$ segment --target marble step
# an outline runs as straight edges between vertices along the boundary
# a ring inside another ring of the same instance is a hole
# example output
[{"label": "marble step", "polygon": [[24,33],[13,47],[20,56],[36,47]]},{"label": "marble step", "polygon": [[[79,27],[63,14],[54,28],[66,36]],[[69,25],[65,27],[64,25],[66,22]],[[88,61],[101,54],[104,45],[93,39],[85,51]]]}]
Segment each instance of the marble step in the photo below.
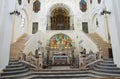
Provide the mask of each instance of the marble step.
[{"label": "marble step", "polygon": [[110,67],[106,66],[103,66],[96,64],[94,67],[101,69],[110,70],[120,70],[120,68],[116,67],[108,66]]},{"label": "marble step", "polygon": [[9,68],[20,67],[24,65],[21,63],[17,63],[19,64],[12,64],[5,67],[7,68]]},{"label": "marble step", "polygon": [[99,63],[98,64],[98,65],[105,66],[109,66],[116,67],[116,65],[112,63],[105,63],[101,62]]},{"label": "marble step", "polygon": [[19,62],[19,60],[15,59],[10,59],[9,62]]},{"label": "marble step", "polygon": [[[82,78],[80,77],[81,78],[78,77],[76,78],[64,78],[66,79],[89,79],[89,77]],[[62,78],[44,78],[45,79],[64,79]],[[31,79],[43,79],[43,78],[39,78],[38,76],[38,78],[34,77],[32,78],[28,78]],[[91,77],[91,79],[92,79],[92,78]]]},{"label": "marble step", "polygon": [[32,75],[58,75],[62,74],[60,75],[73,74],[88,74],[90,72],[88,71],[82,71],[78,70],[80,71],[51,71],[47,72],[46,70],[46,72],[42,71],[40,71],[32,73]]},{"label": "marble step", "polygon": [[30,71],[30,69],[26,68],[27,69],[17,71],[5,72],[1,73],[1,76],[13,75],[25,73]]},{"label": "marble step", "polygon": [[120,77],[120,74],[118,73],[109,73],[103,72],[92,70],[91,70],[90,74],[94,75],[95,78],[95,76],[100,77]]},{"label": "marble step", "polygon": [[103,64],[114,64],[114,62],[112,61],[104,61],[99,63]]},{"label": "marble step", "polygon": [[15,74],[10,75],[0,76],[0,79],[28,79],[30,78],[26,78],[30,76],[30,72],[26,72],[28,73]]},{"label": "marble step", "polygon": [[[3,77],[3,75],[0,79],[48,79],[46,78],[51,79],[55,79],[59,78],[64,79],[68,78],[68,79],[72,78],[73,79],[80,78],[78,79],[85,78],[89,78],[87,77],[91,78],[90,77],[96,78],[101,77],[120,77],[120,74],[116,74],[101,72],[99,72],[92,70],[88,71],[84,71],[88,73],[75,73],[75,70],[73,75],[72,73],[70,74],[69,75],[70,72],[67,74],[66,75],[64,71],[64,73],[60,72],[55,72],[53,73],[52,71],[50,74],[50,71],[48,75],[48,72],[43,72],[45,73],[41,72],[36,72],[32,71],[34,72],[30,72],[19,74],[13,74],[8,76],[8,75]],[[55,73],[59,73],[60,74],[53,74]]]},{"label": "marble step", "polygon": [[[116,73],[112,73],[98,72],[93,70],[89,70],[87,71],[78,71],[74,72],[76,71],[72,72],[66,72],[68,71],[64,72],[55,72],[57,73],[53,72],[48,72],[50,73],[46,72],[42,73],[44,72],[37,72],[30,74],[33,75],[40,75],[38,76],[42,75],[68,75],[81,74],[79,75],[84,74],[85,75],[85,74],[89,75],[88,74],[92,75],[96,75],[91,77],[102,76],[118,76],[119,75],[120,77],[120,74]],[[84,73],[84,72],[85,72],[86,73]],[[61,74],[61,73],[62,73],[63,74]]]},{"label": "marble step", "polygon": [[112,58],[108,59],[107,59],[102,62],[107,62],[105,63],[110,62],[114,62]]},{"label": "marble step", "polygon": [[95,67],[93,68],[95,71],[108,73],[116,74],[120,74],[120,70],[112,70],[104,69],[100,69]]},{"label": "marble step", "polygon": [[104,66],[96,64],[97,65],[93,66],[101,69],[107,69],[116,70],[120,70],[120,68],[119,68],[115,66]]},{"label": "marble step", "polygon": [[16,64],[20,64],[22,62],[9,62],[8,66],[9,65]]},{"label": "marble step", "polygon": [[73,78],[73,79],[77,78],[81,79],[82,78],[89,78],[87,77],[91,78],[90,77],[96,78],[101,77],[117,77],[115,76],[119,77],[120,75],[118,74],[111,74],[98,72],[92,71],[94,72],[90,72],[87,74],[63,74],[55,75],[57,74],[53,75],[55,74],[47,75],[43,74],[45,75],[32,75],[33,77],[29,79],[38,79],[43,78],[44,79],[48,78],[52,79],[57,78],[55,79],[59,78],[63,78],[64,79],[69,78]]},{"label": "marble step", "polygon": [[19,67],[17,67],[13,68],[15,67],[3,69],[4,72],[8,72],[15,71],[23,70],[29,67],[23,66]]},{"label": "marble step", "polygon": [[60,75],[33,75],[35,76],[30,79],[34,79],[38,78],[36,79],[43,78],[64,78],[62,79],[69,78],[79,78],[86,77],[90,77],[90,75],[88,74],[71,74],[73,75],[69,74],[63,74],[65,75],[58,74]]},{"label": "marble step", "polygon": [[17,64],[22,63],[18,61],[20,60],[16,60],[10,59],[9,61],[9,65],[13,64]]}]

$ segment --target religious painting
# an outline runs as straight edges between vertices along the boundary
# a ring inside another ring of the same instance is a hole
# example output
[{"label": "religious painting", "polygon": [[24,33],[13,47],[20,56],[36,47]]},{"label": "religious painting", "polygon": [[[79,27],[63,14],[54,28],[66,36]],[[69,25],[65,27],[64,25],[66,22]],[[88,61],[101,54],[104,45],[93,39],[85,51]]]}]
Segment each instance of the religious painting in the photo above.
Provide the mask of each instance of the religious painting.
[{"label": "religious painting", "polygon": [[59,34],[55,35],[50,39],[49,44],[49,48],[60,49],[71,48],[72,46],[72,42],[70,38],[66,35],[62,34]]},{"label": "religious painting", "polygon": [[39,0],[36,0],[33,4],[33,11],[36,13],[40,10],[41,4]]},{"label": "religious painting", "polygon": [[101,2],[101,0],[98,0],[98,4],[102,3]]},{"label": "religious painting", "polygon": [[18,0],[18,4],[21,5],[22,4],[22,0]]},{"label": "religious painting", "polygon": [[85,0],[81,0],[79,3],[80,10],[83,12],[85,12],[87,9],[87,4]]}]

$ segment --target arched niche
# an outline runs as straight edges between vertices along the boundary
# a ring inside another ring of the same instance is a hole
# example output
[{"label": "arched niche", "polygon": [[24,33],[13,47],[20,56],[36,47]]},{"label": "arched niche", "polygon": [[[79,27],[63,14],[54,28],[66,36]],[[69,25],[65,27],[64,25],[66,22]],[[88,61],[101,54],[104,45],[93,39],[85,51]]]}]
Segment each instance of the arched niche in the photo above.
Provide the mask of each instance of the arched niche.
[{"label": "arched niche", "polygon": [[96,31],[98,26],[98,22],[97,13],[95,14],[94,15],[92,19],[92,31],[95,32]]},{"label": "arched niche", "polygon": [[68,8],[69,7],[64,4],[60,3],[58,4],[54,4],[50,9],[48,13],[47,20],[47,28],[45,29],[50,30],[73,30],[74,28],[72,12],[70,12],[72,11]]}]

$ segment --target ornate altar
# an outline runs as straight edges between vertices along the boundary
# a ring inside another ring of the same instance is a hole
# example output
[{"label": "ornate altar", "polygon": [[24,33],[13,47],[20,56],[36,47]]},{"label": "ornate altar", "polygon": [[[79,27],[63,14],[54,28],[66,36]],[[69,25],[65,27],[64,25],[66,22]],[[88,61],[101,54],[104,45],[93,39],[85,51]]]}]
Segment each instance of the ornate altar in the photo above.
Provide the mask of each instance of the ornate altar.
[{"label": "ornate altar", "polygon": [[48,50],[47,54],[48,58],[47,56],[48,60],[48,63],[51,65],[70,65],[71,64],[71,60],[73,55],[72,55],[74,51],[74,48],[72,40],[70,39],[71,38],[64,34],[57,34],[55,35],[50,39],[48,44],[47,47],[47,52]]}]

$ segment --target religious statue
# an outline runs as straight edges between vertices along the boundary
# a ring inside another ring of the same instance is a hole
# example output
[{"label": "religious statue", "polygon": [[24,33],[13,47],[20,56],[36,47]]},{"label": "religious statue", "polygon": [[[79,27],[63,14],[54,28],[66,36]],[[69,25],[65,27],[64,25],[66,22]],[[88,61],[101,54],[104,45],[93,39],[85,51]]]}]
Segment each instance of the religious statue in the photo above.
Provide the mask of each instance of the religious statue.
[{"label": "religious statue", "polygon": [[22,4],[22,0],[18,0],[19,5],[21,5]]},{"label": "religious statue", "polygon": [[90,4],[92,4],[92,0],[90,0]]},{"label": "religious statue", "polygon": [[101,2],[101,0],[98,0],[98,4],[102,3]]},{"label": "religious statue", "polygon": [[79,4],[80,8],[81,11],[84,12],[87,10],[87,4],[85,0],[81,0]]},{"label": "religious statue", "polygon": [[40,4],[39,0],[36,0],[33,4],[33,10],[36,14],[40,9],[41,3]]}]

